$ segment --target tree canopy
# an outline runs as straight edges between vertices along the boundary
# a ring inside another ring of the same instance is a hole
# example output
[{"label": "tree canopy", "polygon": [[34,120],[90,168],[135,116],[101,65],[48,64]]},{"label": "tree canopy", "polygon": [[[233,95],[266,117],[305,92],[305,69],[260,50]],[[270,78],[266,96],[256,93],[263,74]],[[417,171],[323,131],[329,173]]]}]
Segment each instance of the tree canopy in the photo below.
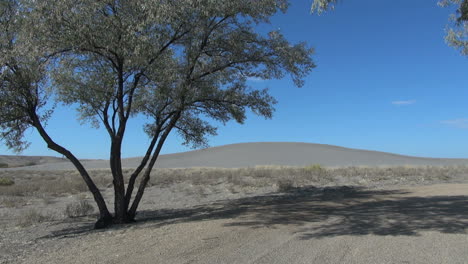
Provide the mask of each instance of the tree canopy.
[{"label": "tree canopy", "polygon": [[443,0],[438,3],[443,7],[451,5],[458,5],[457,13],[452,15],[450,19],[453,24],[453,26],[447,29],[446,42],[451,46],[459,50],[463,55],[468,56],[468,0]]},{"label": "tree canopy", "polygon": [[[76,167],[92,192],[100,210],[100,219],[96,226],[103,227],[109,224],[133,221],[152,170],[165,141],[172,130],[177,131],[186,144],[196,147],[207,145],[206,136],[216,134],[216,128],[208,119],[225,123],[231,120],[241,123],[246,119],[246,110],[271,119],[276,101],[266,90],[255,90],[247,85],[247,78],[277,79],[289,75],[297,86],[303,86],[303,79],[315,66],[311,58],[313,50],[304,43],[291,44],[278,30],[263,34],[256,32],[256,25],[269,22],[269,18],[277,12],[286,12],[289,3],[285,0],[232,1],[212,0],[182,0],[178,1],[144,0],[122,1],[68,0],[55,1],[53,5],[46,1],[22,0],[1,0],[0,8],[2,40],[0,44],[1,90],[0,136],[9,148],[19,151],[25,148],[24,133],[28,128],[35,128],[50,148],[67,157]],[[52,101],[77,108],[81,121],[89,122],[95,127],[104,126],[109,136],[111,144],[109,155],[114,187],[114,216],[110,213],[91,177],[77,158],[63,146],[56,143],[48,134],[45,123],[54,110]],[[121,148],[128,120],[136,116],[145,116],[149,121],[143,128],[151,140],[141,163],[131,175],[127,187],[124,182],[121,161]],[[138,182],[138,192],[133,193]]]}]

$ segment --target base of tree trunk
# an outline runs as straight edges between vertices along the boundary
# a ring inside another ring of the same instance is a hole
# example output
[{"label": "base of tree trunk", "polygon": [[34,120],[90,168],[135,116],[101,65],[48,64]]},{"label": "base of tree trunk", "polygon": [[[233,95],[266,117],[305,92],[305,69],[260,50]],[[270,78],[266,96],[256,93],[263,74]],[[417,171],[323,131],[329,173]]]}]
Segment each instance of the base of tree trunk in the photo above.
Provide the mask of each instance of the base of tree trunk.
[{"label": "base of tree trunk", "polygon": [[99,219],[97,221],[94,226],[94,229],[104,229],[109,227],[113,225],[123,224],[127,224],[136,222],[134,218],[127,217],[126,219],[118,219],[114,217],[108,216],[110,217],[102,217]]},{"label": "base of tree trunk", "polygon": [[100,217],[96,223],[95,222],[94,229],[103,229],[108,227],[112,225],[113,223],[113,218],[110,216],[106,217]]}]

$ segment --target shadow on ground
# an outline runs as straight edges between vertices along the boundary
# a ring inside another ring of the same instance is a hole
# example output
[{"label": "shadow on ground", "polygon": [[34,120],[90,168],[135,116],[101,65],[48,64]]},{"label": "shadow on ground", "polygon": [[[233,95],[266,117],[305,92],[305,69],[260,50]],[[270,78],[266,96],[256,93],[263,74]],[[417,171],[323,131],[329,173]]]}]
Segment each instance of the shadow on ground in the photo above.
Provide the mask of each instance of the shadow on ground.
[{"label": "shadow on ground", "polygon": [[[468,196],[404,197],[405,192],[398,190],[371,190],[354,187],[316,188],[312,187],[292,189],[285,193],[276,193],[272,194],[219,202],[213,204],[185,209],[168,209],[152,211],[144,211],[139,214],[137,223],[132,225],[132,228],[156,228],[166,225],[194,221],[207,221],[217,219],[232,219],[225,226],[241,226],[253,228],[279,228],[283,226],[293,226],[302,239],[308,239],[332,236],[353,235],[400,235],[415,236],[424,231],[436,231],[444,233],[466,233],[468,226]],[[79,227],[52,232],[51,236],[73,236],[95,231],[91,231],[92,225],[88,224]],[[121,226],[114,229],[127,228],[130,226]]]}]

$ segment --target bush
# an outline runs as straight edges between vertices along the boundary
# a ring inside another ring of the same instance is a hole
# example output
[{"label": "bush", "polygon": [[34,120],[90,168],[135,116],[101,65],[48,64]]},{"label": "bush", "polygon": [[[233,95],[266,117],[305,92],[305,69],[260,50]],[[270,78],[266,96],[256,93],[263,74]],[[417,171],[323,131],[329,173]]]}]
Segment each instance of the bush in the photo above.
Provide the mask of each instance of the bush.
[{"label": "bush", "polygon": [[7,168],[10,166],[8,164],[4,163],[0,163],[0,168]]},{"label": "bush", "polygon": [[93,206],[86,200],[83,199],[73,203],[68,204],[66,207],[65,212],[66,216],[70,218],[74,218],[84,216],[91,214],[94,210]]},{"label": "bush", "polygon": [[315,173],[324,173],[326,170],[322,165],[318,164],[314,164],[310,165],[303,168],[308,172]]},{"label": "bush", "polygon": [[0,178],[0,186],[9,186],[14,184],[15,183],[13,179],[9,178]]},{"label": "bush", "polygon": [[279,179],[277,183],[278,191],[281,192],[289,192],[295,189],[293,180],[289,179]]},{"label": "bush", "polygon": [[39,165],[35,162],[29,162],[24,165],[26,166],[32,166]]}]

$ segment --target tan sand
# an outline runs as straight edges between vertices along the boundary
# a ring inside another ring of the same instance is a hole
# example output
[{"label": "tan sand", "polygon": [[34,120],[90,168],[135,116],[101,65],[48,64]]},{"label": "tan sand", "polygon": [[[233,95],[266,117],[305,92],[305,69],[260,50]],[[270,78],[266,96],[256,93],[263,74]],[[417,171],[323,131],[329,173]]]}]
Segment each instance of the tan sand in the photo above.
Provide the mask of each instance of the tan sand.
[{"label": "tan sand", "polygon": [[38,251],[28,257],[23,263],[216,263],[321,263],[468,263],[468,184],[443,184],[438,185],[411,187],[400,189],[357,189],[340,196],[330,196],[310,190],[284,196],[261,196],[188,209],[160,212],[143,223],[124,228],[116,228],[104,231],[91,231],[79,232],[66,229],[51,235],[60,242],[42,252]]}]

